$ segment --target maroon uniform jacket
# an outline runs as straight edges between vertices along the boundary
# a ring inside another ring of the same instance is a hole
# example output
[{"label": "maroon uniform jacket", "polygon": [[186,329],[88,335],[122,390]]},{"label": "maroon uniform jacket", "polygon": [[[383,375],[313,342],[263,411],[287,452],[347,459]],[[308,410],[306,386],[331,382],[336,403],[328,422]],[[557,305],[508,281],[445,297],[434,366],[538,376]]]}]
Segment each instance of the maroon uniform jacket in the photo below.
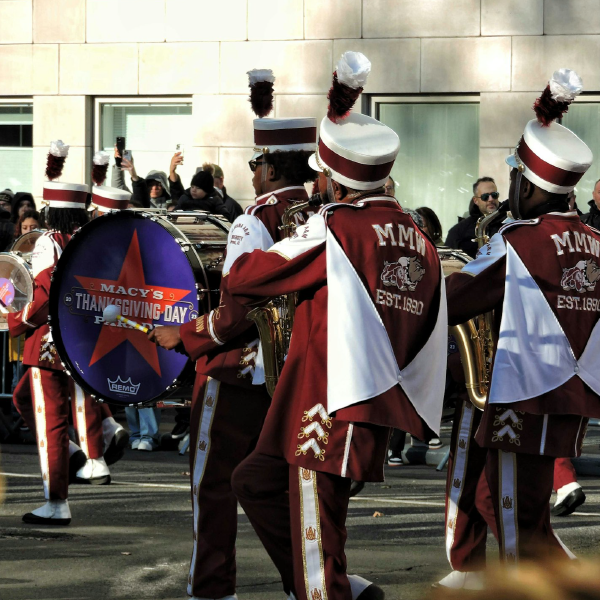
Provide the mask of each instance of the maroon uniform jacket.
[{"label": "maroon uniform jacket", "polygon": [[508,451],[573,457],[579,453],[588,417],[600,417],[600,258],[600,233],[582,223],[575,212],[546,214],[536,219],[508,223],[479,253],[477,259],[447,279],[450,324],[457,324],[484,312],[494,310],[496,348],[489,399],[476,439],[483,445]]},{"label": "maroon uniform jacket", "polygon": [[[179,332],[186,351],[196,363],[197,372],[231,384],[246,387],[263,382],[260,361],[258,367],[260,373],[255,374],[259,348],[259,340],[256,328],[246,317],[249,310],[231,298],[221,286],[220,304],[216,309],[182,326]],[[282,238],[281,224],[284,211],[296,202],[304,202],[309,198],[303,186],[294,186],[260,196],[254,205],[246,209],[245,214],[237,218],[230,230],[223,276],[224,280],[232,263],[244,252],[250,252],[256,248],[267,249]],[[297,213],[297,222],[304,222],[305,214]]]},{"label": "maroon uniform jacket", "polygon": [[[383,462],[389,427],[398,427],[424,439],[425,423],[396,378],[377,394],[369,395],[368,390],[376,388],[380,381],[378,359],[374,356],[356,369],[351,364],[341,365],[339,372],[330,372],[331,365],[360,349],[351,342],[328,337],[328,329],[345,326],[352,337],[353,324],[372,318],[381,327],[375,347],[387,345],[400,370],[413,360],[431,336],[439,313],[443,283],[437,251],[392,198],[372,197],[352,205],[338,204],[325,206],[289,239],[275,245],[267,252],[257,250],[238,258],[225,282],[229,292],[247,306],[259,304],[266,298],[299,291],[299,297],[289,352],[257,448],[259,452],[284,456],[290,464],[364,481],[383,479]],[[346,378],[365,388],[365,397],[331,410],[339,398],[335,387]],[[341,322],[336,308],[328,304],[330,298],[337,298],[340,289],[349,291],[339,308],[357,312]],[[367,336],[363,338],[365,346],[374,342]],[[439,394],[440,416],[443,393]],[[345,272],[338,278],[338,266]]]},{"label": "maroon uniform jacket", "polygon": [[62,366],[54,345],[51,340],[48,322],[48,310],[50,286],[52,271],[71,236],[51,231],[42,235],[37,241],[32,254],[32,271],[34,278],[34,287],[33,300],[25,306],[23,311],[8,314],[8,323],[10,335],[15,338],[24,333],[26,337],[24,348],[23,364],[57,370],[63,370]]}]

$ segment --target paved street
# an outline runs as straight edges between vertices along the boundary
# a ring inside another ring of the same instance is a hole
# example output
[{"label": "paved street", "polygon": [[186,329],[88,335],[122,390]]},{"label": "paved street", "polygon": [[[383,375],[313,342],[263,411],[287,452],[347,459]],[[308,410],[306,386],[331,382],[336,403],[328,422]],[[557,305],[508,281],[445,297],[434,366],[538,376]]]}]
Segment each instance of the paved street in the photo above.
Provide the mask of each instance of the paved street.
[{"label": "paved street", "polygon": [[[1,600],[90,599],[185,599],[188,562],[191,549],[191,506],[188,488],[187,459],[174,452],[144,453],[129,451],[124,459],[113,467],[113,483],[108,486],[71,486],[72,525],[65,528],[38,528],[20,523],[22,514],[41,504],[41,486],[34,446],[6,446],[2,447],[0,470],[5,474],[6,498],[0,509],[0,596]],[[445,474],[424,466],[403,466],[388,470],[385,484],[369,484],[358,498],[351,502],[348,523],[349,540],[347,547],[349,570],[374,580],[386,590],[388,600],[425,598],[430,584],[448,571],[443,542],[443,490]],[[244,515],[240,512],[238,552],[238,593],[240,600],[284,600],[277,574]],[[564,542],[579,555],[596,555],[600,546],[600,477],[585,477],[580,479],[588,498],[580,512],[570,517],[554,519],[553,524]],[[585,450],[597,454],[600,428],[590,428]],[[489,539],[490,556],[495,557],[495,542]]]}]

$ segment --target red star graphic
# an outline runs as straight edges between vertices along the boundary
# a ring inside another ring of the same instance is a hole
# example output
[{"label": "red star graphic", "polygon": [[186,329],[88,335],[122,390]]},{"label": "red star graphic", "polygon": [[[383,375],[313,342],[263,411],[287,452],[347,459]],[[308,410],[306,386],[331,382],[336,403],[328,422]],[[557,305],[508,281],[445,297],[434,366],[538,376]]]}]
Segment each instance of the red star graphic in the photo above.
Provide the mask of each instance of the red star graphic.
[{"label": "red star graphic", "polygon": [[[114,286],[115,293],[120,288],[127,290],[133,288],[140,290],[148,290],[146,302],[160,305],[160,314],[162,314],[167,306],[174,304],[190,293],[190,290],[184,290],[159,286],[148,286],[145,281],[137,231],[134,231],[133,236],[117,280],[111,280],[79,276],[75,277],[85,290],[99,298],[124,299],[128,295],[113,293],[102,290],[101,285]],[[118,346],[128,340],[160,377],[161,373],[156,345],[148,340],[143,332],[125,327],[109,326],[102,326],[100,333],[89,364],[91,366]],[[152,295],[162,291],[162,299],[155,299]],[[144,302],[139,294],[134,300]],[[137,319],[132,315],[132,320]]]}]

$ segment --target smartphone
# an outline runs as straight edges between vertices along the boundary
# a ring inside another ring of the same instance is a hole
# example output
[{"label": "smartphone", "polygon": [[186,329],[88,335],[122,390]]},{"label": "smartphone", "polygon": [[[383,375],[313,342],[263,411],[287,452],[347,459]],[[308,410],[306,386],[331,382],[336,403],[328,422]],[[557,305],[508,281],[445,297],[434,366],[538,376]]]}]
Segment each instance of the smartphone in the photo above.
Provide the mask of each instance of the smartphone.
[{"label": "smartphone", "polygon": [[132,162],[132,154],[130,150],[125,149],[123,152],[122,157],[130,162]]},{"label": "smartphone", "polygon": [[180,152],[183,159],[185,151],[185,146],[182,144],[178,144],[177,143],[175,152]]},{"label": "smartphone", "polygon": [[[119,136],[117,137],[116,138],[116,146],[118,151],[121,156],[122,157],[123,157],[123,153],[125,149],[125,137],[121,137]],[[115,162],[116,166],[120,168],[121,166],[121,158],[117,157],[115,157]]]}]

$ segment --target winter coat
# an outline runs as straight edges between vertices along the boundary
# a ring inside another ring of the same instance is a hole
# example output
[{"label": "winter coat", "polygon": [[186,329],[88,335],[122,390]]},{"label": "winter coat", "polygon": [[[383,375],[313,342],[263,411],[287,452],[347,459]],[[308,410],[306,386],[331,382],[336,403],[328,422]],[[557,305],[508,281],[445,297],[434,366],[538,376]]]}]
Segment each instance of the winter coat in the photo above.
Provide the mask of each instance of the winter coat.
[{"label": "winter coat", "polygon": [[11,222],[16,223],[19,219],[18,213],[20,205],[23,201],[28,200],[33,204],[33,210],[37,210],[36,206],[35,201],[31,193],[27,192],[16,192],[11,202]]},{"label": "winter coat", "polygon": [[594,200],[589,201],[590,211],[586,214],[581,217],[582,222],[590,226],[600,230],[600,211],[597,207]]},{"label": "winter coat", "polygon": [[191,196],[191,188],[187,188],[179,198],[176,206],[176,210],[189,211],[195,211],[197,210],[206,211],[212,214],[217,214],[222,215],[229,219],[229,213],[220,195],[214,190],[203,198],[198,200],[193,199]]},{"label": "winter coat", "polygon": [[230,222],[233,223],[237,217],[243,214],[243,209],[240,204],[227,194],[226,188],[224,187],[221,189],[215,187],[215,191],[220,195],[223,201],[228,212],[227,217]]},{"label": "winter coat", "polygon": [[[136,181],[132,181],[132,196],[130,201],[136,208],[165,208],[167,201],[171,199],[171,192],[170,187],[172,183],[167,177],[165,173],[161,171],[152,170],[148,174],[145,179],[140,178]],[[111,178],[111,186],[130,192],[125,183],[124,174],[120,168],[113,166]],[[163,196],[151,200],[148,185],[148,180],[156,180],[160,181],[163,187]]]}]

